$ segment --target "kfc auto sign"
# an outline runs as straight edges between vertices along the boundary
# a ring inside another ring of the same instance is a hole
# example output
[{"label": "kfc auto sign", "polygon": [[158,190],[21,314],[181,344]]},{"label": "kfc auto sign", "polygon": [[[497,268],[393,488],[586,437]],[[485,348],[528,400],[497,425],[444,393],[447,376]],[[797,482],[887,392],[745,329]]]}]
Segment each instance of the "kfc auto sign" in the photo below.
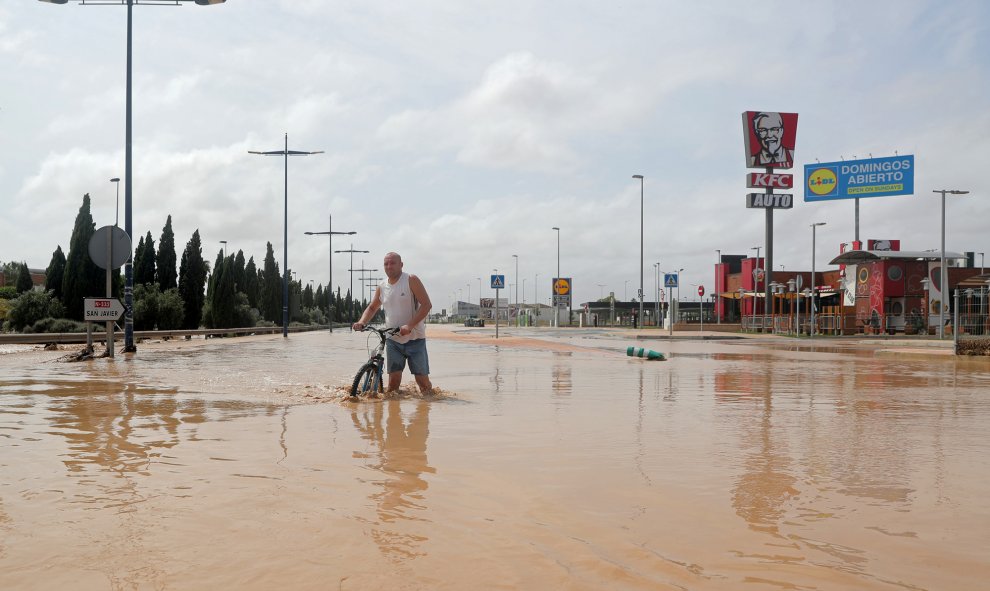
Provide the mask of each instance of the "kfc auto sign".
[{"label": "kfc auto sign", "polygon": [[787,189],[793,188],[793,177],[791,174],[777,173],[765,173],[749,173],[747,176],[747,188],[764,188]]}]

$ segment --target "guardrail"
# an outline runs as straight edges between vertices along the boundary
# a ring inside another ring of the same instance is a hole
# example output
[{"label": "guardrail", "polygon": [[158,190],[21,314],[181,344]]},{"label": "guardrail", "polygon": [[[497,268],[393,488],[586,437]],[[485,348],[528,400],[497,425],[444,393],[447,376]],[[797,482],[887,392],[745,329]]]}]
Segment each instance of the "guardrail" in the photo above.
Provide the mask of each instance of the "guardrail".
[{"label": "guardrail", "polygon": [[[210,338],[232,336],[239,336],[265,334],[277,334],[282,332],[282,326],[273,327],[257,327],[214,329],[134,331],[134,339],[139,342],[143,339],[181,338],[199,336]],[[83,344],[87,342],[87,332],[77,333],[34,333],[22,334],[18,333],[0,334],[0,344]],[[309,325],[303,326],[288,327],[288,332],[294,333],[315,331],[328,329],[328,325]],[[93,332],[93,340],[101,342],[106,340],[105,332],[96,328]],[[115,336],[114,342],[123,342],[123,332],[117,332]]]}]

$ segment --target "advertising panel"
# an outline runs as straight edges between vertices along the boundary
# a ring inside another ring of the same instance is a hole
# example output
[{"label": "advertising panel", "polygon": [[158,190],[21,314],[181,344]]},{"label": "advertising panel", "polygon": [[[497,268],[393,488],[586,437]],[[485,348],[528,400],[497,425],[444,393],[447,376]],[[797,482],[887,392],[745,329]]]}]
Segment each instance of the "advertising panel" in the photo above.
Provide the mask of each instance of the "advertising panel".
[{"label": "advertising panel", "polygon": [[806,202],[859,198],[905,195],[913,194],[914,174],[914,155],[900,156],[805,165],[805,189],[804,194]]},{"label": "advertising panel", "polygon": [[794,151],[798,118],[798,114],[760,111],[747,111],[742,113],[742,117],[747,168],[789,169],[793,167]]},{"label": "advertising panel", "polygon": [[771,173],[763,172],[761,173],[749,173],[747,176],[747,188],[793,189],[793,175],[785,173]]},{"label": "advertising panel", "polygon": [[746,197],[746,208],[781,209],[788,209],[792,208],[793,202],[793,194],[788,194],[749,193]]}]

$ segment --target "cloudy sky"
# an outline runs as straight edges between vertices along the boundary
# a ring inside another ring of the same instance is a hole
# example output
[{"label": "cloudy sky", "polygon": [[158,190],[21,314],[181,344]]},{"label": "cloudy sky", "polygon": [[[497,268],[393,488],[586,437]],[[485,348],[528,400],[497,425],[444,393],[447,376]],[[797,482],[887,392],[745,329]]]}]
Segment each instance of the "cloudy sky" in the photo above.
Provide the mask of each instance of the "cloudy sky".
[{"label": "cloudy sky", "polygon": [[[326,153],[289,159],[288,265],[305,280],[328,281],[328,239],[303,234],[332,228],[359,234],[334,240],[334,249],[369,250],[354,263],[380,269],[383,253],[395,249],[424,281],[438,310],[457,298],[490,294],[488,277],[496,267],[514,285],[516,260],[526,301],[547,300],[556,267],[558,225],[561,275],[573,278],[578,303],[610,292],[632,299],[640,281],[640,185],[631,175],[645,175],[645,288],[652,293],[656,261],[664,271],[683,268],[682,287],[704,283],[711,293],[716,252],[741,255],[764,243],[764,213],[747,209],[741,111],[799,112],[795,174],[808,162],[912,154],[916,156],[915,196],[861,199],[861,238],[900,239],[906,251],[939,248],[940,199],[932,189],[968,189],[972,194],[950,199],[947,210],[947,250],[990,252],[990,107],[990,4],[982,1],[767,2],[579,1],[438,1],[231,0],[220,6],[134,7],[133,233],[158,239],[167,215],[172,215],[178,253],[198,227],[211,262],[224,241],[261,263],[269,240],[283,265],[283,159],[249,155],[248,150],[281,150],[287,132],[290,149]],[[46,267],[57,244],[66,250],[83,193],[90,193],[97,227],[113,223],[116,194],[110,177],[124,177],[126,8],[6,0],[0,11],[0,261],[24,260],[32,267]],[[799,198],[792,210],[775,213],[775,267],[811,269],[811,222],[828,222],[818,230],[818,269],[854,236],[854,202],[805,203]],[[348,255],[333,255],[334,283],[347,286]]]}]

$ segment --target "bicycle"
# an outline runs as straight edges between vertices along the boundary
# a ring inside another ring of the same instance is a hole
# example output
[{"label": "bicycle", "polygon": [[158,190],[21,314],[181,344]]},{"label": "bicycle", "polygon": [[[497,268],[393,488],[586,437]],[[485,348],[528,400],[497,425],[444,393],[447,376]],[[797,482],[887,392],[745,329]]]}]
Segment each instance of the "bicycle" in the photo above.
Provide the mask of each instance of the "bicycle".
[{"label": "bicycle", "polygon": [[370,326],[365,326],[362,331],[370,330],[377,334],[381,341],[371,352],[368,361],[363,364],[353,381],[350,391],[350,397],[356,397],[361,394],[376,393],[381,394],[383,390],[384,351],[387,339],[399,332],[400,328],[392,328],[380,329]]}]

